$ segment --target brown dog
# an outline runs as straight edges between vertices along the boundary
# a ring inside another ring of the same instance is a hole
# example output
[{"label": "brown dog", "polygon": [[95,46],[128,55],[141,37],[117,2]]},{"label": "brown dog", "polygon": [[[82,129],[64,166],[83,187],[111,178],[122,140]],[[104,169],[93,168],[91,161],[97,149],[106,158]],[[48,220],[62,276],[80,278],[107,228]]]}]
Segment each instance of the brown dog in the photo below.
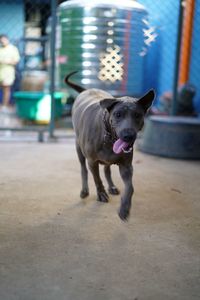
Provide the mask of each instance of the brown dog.
[{"label": "brown dog", "polygon": [[115,164],[119,165],[119,171],[125,186],[121,199],[121,205],[119,211],[119,216],[123,221],[128,218],[131,206],[131,200],[134,191],[132,181],[133,170],[132,166],[133,150],[133,146],[137,136],[138,131],[141,130],[144,124],[144,115],[152,104],[154,97],[154,91],[152,90],[139,99],[128,97],[115,98],[105,91],[97,89],[93,89],[85,90],[81,87],[69,81],[69,77],[77,72],[73,72],[66,76],[65,81],[66,83],[80,93],[74,103],[72,113],[72,120],[76,136],[76,146],[77,152],[81,166],[82,182],[82,189],[80,195],[83,198],[89,195],[88,182],[88,174],[86,164],[86,158],[93,176],[97,192],[97,200],[103,202],[108,202],[108,196],[102,183],[99,173],[99,163],[104,165],[105,176],[107,180],[109,193],[116,195],[120,193],[112,181],[111,174],[110,165]]}]

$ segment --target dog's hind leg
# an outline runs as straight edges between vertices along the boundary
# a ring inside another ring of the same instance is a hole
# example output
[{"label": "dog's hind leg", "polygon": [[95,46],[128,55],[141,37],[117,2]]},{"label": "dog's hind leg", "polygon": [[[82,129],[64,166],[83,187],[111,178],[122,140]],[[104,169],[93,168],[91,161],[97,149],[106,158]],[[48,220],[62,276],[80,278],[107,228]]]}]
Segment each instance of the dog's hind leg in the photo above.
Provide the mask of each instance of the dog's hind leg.
[{"label": "dog's hind leg", "polygon": [[109,165],[105,165],[104,167],[104,171],[105,175],[108,185],[108,192],[113,195],[118,195],[120,193],[116,186],[114,185],[111,175],[111,169]]},{"label": "dog's hind leg", "polygon": [[85,157],[82,152],[77,142],[76,143],[76,148],[77,152],[81,167],[81,173],[82,185],[82,189],[80,193],[80,197],[83,198],[87,197],[89,195],[88,180],[88,173],[86,165],[86,161]]},{"label": "dog's hind leg", "polygon": [[88,160],[88,164],[93,176],[97,191],[97,200],[101,202],[108,202],[109,197],[105,190],[102,182],[100,177],[99,170],[99,164],[97,162],[89,161]]}]

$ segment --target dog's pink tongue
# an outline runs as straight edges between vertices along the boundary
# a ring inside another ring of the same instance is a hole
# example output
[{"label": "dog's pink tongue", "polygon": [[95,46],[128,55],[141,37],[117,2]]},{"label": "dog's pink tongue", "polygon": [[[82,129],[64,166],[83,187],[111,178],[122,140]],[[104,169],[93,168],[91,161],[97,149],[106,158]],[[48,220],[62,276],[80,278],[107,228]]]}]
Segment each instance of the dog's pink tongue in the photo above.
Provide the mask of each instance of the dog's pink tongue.
[{"label": "dog's pink tongue", "polygon": [[118,139],[113,145],[113,149],[114,153],[118,154],[122,152],[122,150],[126,148],[126,146],[127,148],[129,144],[125,142],[120,139]]}]

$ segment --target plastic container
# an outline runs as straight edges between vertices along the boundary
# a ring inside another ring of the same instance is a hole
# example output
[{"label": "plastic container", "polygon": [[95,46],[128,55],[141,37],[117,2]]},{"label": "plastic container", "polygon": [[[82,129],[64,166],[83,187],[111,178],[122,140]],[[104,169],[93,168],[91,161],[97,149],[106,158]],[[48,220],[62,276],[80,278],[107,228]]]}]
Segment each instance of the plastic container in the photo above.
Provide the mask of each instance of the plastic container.
[{"label": "plastic container", "polygon": [[150,116],[146,121],[146,123],[143,134],[143,137],[139,143],[139,149],[143,152],[150,154],[166,157],[180,159],[200,159],[200,119],[193,117],[167,116]]},{"label": "plastic container", "polygon": [[[49,123],[51,114],[51,95],[43,92],[36,92],[20,91],[14,93],[14,96],[16,104],[16,108],[17,114],[21,119],[34,121],[40,123]],[[63,108],[62,101],[64,94],[59,92],[55,92],[54,96],[55,98],[55,118],[57,118],[61,117]]]}]

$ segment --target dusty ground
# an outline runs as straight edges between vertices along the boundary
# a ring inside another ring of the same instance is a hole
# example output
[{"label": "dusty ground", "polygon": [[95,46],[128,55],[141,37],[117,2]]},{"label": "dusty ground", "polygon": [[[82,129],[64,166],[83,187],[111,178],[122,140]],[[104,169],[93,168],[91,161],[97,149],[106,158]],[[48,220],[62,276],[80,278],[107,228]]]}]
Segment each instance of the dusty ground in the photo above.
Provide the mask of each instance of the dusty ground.
[{"label": "dusty ground", "polygon": [[[111,197],[109,204],[96,203],[94,186],[90,176],[91,196],[84,201],[79,198],[80,181],[79,166],[75,153],[74,142],[72,138],[63,143],[56,144],[18,143],[0,143],[0,300],[7,300],[122,300],[157,300],[174,299],[187,300],[200,299],[200,162],[190,162],[164,159],[135,152],[135,171],[134,175],[135,193],[131,217],[128,223],[121,222],[117,215],[119,204],[119,196]],[[116,168],[114,168],[114,177],[118,187],[123,188]]]}]

